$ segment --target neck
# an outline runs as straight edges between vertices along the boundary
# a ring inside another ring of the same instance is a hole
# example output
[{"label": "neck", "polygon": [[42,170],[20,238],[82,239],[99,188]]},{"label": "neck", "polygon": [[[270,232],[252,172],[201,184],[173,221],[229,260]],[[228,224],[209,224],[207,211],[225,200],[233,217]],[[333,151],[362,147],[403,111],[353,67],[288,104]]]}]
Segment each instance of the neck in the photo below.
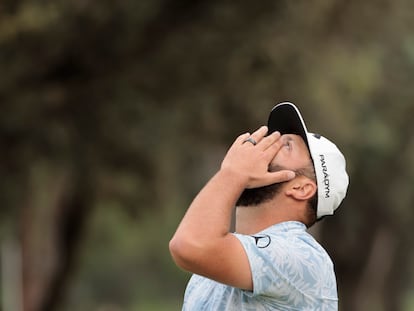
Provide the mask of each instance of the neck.
[{"label": "neck", "polygon": [[303,220],[298,213],[298,209],[288,204],[288,202],[277,202],[275,199],[255,206],[239,207],[236,208],[236,224],[235,228],[237,233],[245,234],[249,235],[257,233],[273,225],[287,221],[298,221],[303,222]]}]

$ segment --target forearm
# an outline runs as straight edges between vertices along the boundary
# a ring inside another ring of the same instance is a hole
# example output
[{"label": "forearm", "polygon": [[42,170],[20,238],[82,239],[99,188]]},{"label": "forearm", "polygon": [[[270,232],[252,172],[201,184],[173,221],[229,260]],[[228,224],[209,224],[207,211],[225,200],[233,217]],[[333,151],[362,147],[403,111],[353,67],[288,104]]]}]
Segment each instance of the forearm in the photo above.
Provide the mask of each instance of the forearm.
[{"label": "forearm", "polygon": [[[294,173],[289,171],[269,172],[269,164],[281,147],[279,140],[280,134],[276,132],[268,136],[264,137],[267,131],[267,127],[262,127],[251,135],[253,141],[258,141],[257,145],[245,142],[250,135],[244,134],[238,137],[228,151],[222,163],[220,171],[215,174],[195,198],[186,213],[170,243],[170,251],[175,261],[181,268],[219,280],[224,281],[223,276],[227,277],[231,275],[230,279],[240,273],[232,273],[228,271],[232,266],[235,254],[248,266],[244,251],[238,239],[229,232],[231,220],[232,211],[239,197],[245,188],[254,188],[288,180],[294,177]],[[228,279],[226,284],[234,284]],[[245,279],[250,282],[249,275]],[[227,260],[227,264],[222,263]]]},{"label": "forearm", "polygon": [[170,251],[173,258],[177,265],[186,270],[199,274],[208,274],[210,268],[219,265],[214,259],[218,259],[217,254],[222,252],[223,247],[228,239],[231,238],[229,230],[231,221],[232,210],[238,198],[245,187],[245,183],[243,178],[233,171],[228,169],[222,169],[215,174],[195,198],[188,209],[170,243]]},{"label": "forearm", "polygon": [[195,198],[188,209],[173,238],[189,238],[197,243],[208,243],[215,239],[220,238],[228,234],[231,220],[232,210],[241,193],[245,189],[245,184],[238,174],[224,169],[216,173],[213,177],[199,193]]}]

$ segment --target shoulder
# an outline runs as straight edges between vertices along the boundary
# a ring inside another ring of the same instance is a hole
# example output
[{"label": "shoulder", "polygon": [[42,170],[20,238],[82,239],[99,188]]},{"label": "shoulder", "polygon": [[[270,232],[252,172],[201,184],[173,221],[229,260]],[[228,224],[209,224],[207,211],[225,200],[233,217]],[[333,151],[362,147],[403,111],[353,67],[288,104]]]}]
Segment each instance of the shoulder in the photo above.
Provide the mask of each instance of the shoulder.
[{"label": "shoulder", "polygon": [[331,259],[323,247],[306,231],[306,227],[303,224],[295,222],[289,222],[278,224],[268,228],[262,232],[252,235],[245,235],[235,234],[240,241],[248,257],[252,271],[254,271],[261,267],[265,266],[274,270],[280,274],[290,274],[299,271],[315,269],[313,275],[324,270],[333,271],[333,264]]},{"label": "shoulder", "polygon": [[243,246],[249,259],[251,268],[255,294],[260,294],[273,295],[281,290],[290,292],[293,298],[295,292],[300,295],[306,292],[315,296],[319,296],[318,292],[324,287],[335,288],[335,278],[333,270],[333,265],[331,260],[325,251],[315,239],[298,223],[283,223],[285,224],[273,226],[257,234],[248,236],[242,235],[237,235]]}]

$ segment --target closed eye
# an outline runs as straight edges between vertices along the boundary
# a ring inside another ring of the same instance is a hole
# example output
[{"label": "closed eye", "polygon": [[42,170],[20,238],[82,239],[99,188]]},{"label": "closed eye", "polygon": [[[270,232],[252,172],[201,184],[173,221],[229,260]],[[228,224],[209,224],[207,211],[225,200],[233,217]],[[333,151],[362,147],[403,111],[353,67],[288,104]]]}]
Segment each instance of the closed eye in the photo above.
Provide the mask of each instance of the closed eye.
[{"label": "closed eye", "polygon": [[284,146],[290,150],[292,149],[292,140],[291,139],[287,139],[284,145]]}]

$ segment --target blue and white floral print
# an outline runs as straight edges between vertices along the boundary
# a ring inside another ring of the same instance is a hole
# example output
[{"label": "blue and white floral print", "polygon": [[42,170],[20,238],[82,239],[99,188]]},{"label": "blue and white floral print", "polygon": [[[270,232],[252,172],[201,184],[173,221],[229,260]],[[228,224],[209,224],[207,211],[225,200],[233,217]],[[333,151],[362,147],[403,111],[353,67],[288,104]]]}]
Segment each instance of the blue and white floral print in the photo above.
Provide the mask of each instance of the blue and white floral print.
[{"label": "blue and white floral print", "polygon": [[285,222],[274,225],[255,235],[251,236],[247,235],[235,234],[242,244],[248,256],[252,273],[254,291],[250,292],[218,283],[212,280],[197,275],[193,275],[187,287],[184,299],[183,311],[265,311],[270,310],[333,311],[338,309],[338,305],[336,281],[332,262],[328,254],[312,236],[306,232],[306,226],[299,222]]}]

